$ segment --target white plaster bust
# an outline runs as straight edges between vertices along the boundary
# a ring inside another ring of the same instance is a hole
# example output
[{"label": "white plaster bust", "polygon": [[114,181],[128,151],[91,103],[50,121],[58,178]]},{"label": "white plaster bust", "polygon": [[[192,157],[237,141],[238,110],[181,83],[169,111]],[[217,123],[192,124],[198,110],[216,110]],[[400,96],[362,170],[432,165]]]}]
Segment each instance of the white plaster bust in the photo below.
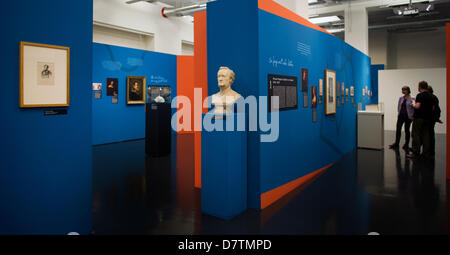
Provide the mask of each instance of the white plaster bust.
[{"label": "white plaster bust", "polygon": [[212,96],[212,103],[215,107],[214,109],[214,113],[219,114],[226,114],[233,113],[233,105],[241,96],[240,94],[231,89],[231,85],[232,85],[235,79],[235,74],[232,70],[227,67],[220,67],[217,76],[218,82],[218,86],[220,89],[220,91]]}]

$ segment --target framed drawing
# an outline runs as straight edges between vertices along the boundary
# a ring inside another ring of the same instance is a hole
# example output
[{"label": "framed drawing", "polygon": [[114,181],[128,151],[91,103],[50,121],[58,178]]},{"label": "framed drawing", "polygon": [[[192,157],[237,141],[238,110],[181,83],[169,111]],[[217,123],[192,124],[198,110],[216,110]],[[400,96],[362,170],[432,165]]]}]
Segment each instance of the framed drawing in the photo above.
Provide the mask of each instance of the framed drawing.
[{"label": "framed drawing", "polygon": [[107,85],[107,96],[118,96],[118,79],[116,78],[107,78],[106,87]]},{"label": "framed drawing", "polygon": [[325,72],[325,113],[326,115],[335,114],[336,112],[336,72],[331,70],[326,69]]},{"label": "framed drawing", "polygon": [[20,42],[20,90],[19,106],[22,108],[45,107],[64,107],[69,106],[70,96],[70,48],[66,47],[26,42]]},{"label": "framed drawing", "polygon": [[146,103],[145,99],[146,93],[146,77],[142,76],[128,76],[127,79],[127,104],[144,104]]}]

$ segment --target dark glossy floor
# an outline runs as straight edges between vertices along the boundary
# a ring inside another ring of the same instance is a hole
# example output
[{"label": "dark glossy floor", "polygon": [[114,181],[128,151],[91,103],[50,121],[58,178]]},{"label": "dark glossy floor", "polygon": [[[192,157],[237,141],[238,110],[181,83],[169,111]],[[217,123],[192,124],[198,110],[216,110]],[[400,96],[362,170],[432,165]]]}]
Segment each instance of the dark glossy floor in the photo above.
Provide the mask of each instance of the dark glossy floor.
[{"label": "dark glossy floor", "polygon": [[[450,218],[447,213],[446,190],[445,169],[445,136],[436,136],[436,161],[407,160],[403,150],[396,152],[387,148],[383,151],[359,150],[350,153],[323,174],[305,186],[299,188],[270,207],[260,212],[251,209],[229,222],[201,214],[200,191],[193,188],[194,174],[193,134],[178,135],[178,145],[174,140],[171,147],[180,154],[174,153],[170,156],[159,158],[146,157],[144,150],[144,141],[135,141],[94,147],[94,187],[94,210],[93,214],[95,234],[364,234],[375,231],[381,234],[448,234],[448,223]],[[386,147],[393,140],[394,132],[386,132],[385,140]]]}]

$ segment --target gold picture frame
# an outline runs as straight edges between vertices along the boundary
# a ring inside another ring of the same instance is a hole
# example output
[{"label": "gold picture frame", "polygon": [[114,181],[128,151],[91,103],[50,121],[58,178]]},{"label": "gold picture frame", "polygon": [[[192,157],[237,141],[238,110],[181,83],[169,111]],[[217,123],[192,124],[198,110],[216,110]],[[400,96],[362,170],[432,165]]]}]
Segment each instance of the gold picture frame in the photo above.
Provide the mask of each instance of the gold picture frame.
[{"label": "gold picture frame", "polygon": [[70,106],[70,48],[68,47],[28,42],[20,41],[20,53],[19,104],[19,108],[66,107]]},{"label": "gold picture frame", "polygon": [[145,104],[146,102],[146,77],[144,76],[127,76],[127,104]]},{"label": "gold picture frame", "polygon": [[325,115],[329,115],[337,113],[336,112],[336,99],[337,101],[336,92],[336,72],[332,70],[326,69],[325,72],[325,89],[324,87],[325,96],[324,94],[325,100]]}]

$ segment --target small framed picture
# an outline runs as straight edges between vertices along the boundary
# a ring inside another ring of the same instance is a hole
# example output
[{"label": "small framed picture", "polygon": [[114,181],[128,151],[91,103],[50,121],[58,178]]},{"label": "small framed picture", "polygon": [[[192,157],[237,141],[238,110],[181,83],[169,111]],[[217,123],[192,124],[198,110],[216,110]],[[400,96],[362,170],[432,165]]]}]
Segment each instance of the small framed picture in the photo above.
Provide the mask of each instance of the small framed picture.
[{"label": "small framed picture", "polygon": [[94,91],[94,98],[97,99],[101,99],[102,97],[102,92],[100,91]]},{"label": "small framed picture", "polygon": [[118,102],[118,96],[112,96],[111,99],[112,104],[117,104]]},{"label": "small framed picture", "polygon": [[318,103],[321,104],[323,103],[323,80],[321,79],[319,79],[319,98]]},{"label": "small framed picture", "polygon": [[70,48],[61,46],[50,45],[26,42],[20,42],[20,96],[19,105],[21,108],[44,107],[62,107],[69,106],[70,96]]},{"label": "small framed picture", "polygon": [[312,108],[316,108],[317,106],[317,100],[318,102],[317,97],[318,99],[317,94],[317,86],[312,86],[311,89],[311,106]]},{"label": "small framed picture", "polygon": [[102,89],[102,83],[93,83],[92,86],[92,90],[94,91],[98,91]]},{"label": "small framed picture", "polygon": [[127,104],[144,104],[147,102],[145,101],[146,95],[146,77],[142,76],[128,76],[127,79]]},{"label": "small framed picture", "polygon": [[107,78],[106,84],[107,96],[118,96],[118,79],[116,78]]},{"label": "small framed picture", "polygon": [[326,69],[325,72],[325,113],[326,115],[335,114],[336,112],[336,72],[331,70]]},{"label": "small framed picture", "polygon": [[308,69],[302,68],[301,71],[301,91],[304,92],[308,92]]}]

